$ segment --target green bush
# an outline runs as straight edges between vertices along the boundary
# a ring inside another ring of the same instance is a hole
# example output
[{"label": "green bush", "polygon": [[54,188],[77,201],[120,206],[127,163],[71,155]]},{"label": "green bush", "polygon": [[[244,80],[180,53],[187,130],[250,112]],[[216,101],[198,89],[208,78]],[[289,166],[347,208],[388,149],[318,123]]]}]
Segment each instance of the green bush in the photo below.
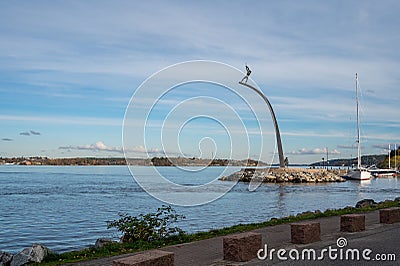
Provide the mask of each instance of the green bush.
[{"label": "green bush", "polygon": [[150,242],[165,239],[171,236],[184,233],[184,231],[178,227],[172,227],[172,224],[180,220],[186,218],[182,215],[176,214],[176,211],[170,206],[163,205],[162,207],[157,209],[156,213],[141,214],[137,216],[131,216],[126,213],[119,213],[120,219],[107,222],[108,228],[116,228],[119,232],[123,233],[122,238],[122,242],[126,243],[141,240]]}]

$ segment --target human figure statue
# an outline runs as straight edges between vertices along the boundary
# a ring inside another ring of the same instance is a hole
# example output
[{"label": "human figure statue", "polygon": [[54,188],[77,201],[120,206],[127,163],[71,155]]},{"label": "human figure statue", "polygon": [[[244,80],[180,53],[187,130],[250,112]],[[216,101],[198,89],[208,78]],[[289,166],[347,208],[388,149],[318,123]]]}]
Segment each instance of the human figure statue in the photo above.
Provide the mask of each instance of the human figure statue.
[{"label": "human figure statue", "polygon": [[241,83],[247,83],[249,77],[251,73],[251,71],[249,67],[248,68],[247,63],[245,67],[246,69],[246,74],[241,81]]}]

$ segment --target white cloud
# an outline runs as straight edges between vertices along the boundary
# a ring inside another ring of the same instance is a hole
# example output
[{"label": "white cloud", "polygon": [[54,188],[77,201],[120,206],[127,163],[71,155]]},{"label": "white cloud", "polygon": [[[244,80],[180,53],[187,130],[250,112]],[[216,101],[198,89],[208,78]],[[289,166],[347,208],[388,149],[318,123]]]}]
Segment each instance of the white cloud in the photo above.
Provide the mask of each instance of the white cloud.
[{"label": "white cloud", "polygon": [[400,144],[392,143],[391,144],[387,143],[385,144],[376,144],[372,145],[373,148],[380,149],[387,151],[389,150],[389,144],[391,148],[393,151],[396,145],[396,148],[400,148]]},{"label": "white cloud", "polygon": [[105,145],[102,141],[99,141],[93,144],[88,144],[81,146],[71,146],[73,145],[67,146],[60,146],[59,149],[66,150],[87,150],[96,152],[98,151],[113,152],[122,153],[122,148],[118,147],[113,147]]},{"label": "white cloud", "polygon": [[[302,149],[292,151],[287,154],[296,155],[313,155],[322,154],[326,154],[327,152],[326,148],[315,148],[311,149],[307,148],[300,148]],[[340,151],[334,149],[332,150],[328,150],[328,154],[332,154],[335,155],[340,154]]]},{"label": "white cloud", "polygon": [[[133,155],[142,157],[144,155],[157,156],[166,154],[164,152],[157,148],[145,149],[146,148],[142,146],[132,147],[127,147],[123,149],[122,147],[110,146],[106,145],[103,141],[99,141],[93,144],[89,144],[78,146],[71,145],[65,146],[60,146],[59,149],[62,150],[82,150],[96,152],[118,153],[122,154],[125,152],[128,156]],[[173,152],[172,153],[168,153],[173,155],[178,154]]]},{"label": "white cloud", "polygon": [[343,149],[355,149],[358,147],[355,145],[337,145],[338,148]]},{"label": "white cloud", "polygon": [[342,132],[338,131],[332,132],[326,132],[310,131],[306,131],[300,130],[298,131],[282,131],[280,132],[282,136],[302,137],[308,137],[327,138],[344,138],[347,136]]},{"label": "white cloud", "polygon": [[[35,122],[55,124],[65,124],[70,125],[68,124],[83,125],[92,125],[113,126],[122,126],[122,118],[105,118],[93,117],[75,116],[77,117],[69,116],[35,116],[13,115],[0,115],[0,121],[16,121],[31,122]],[[21,135],[30,135],[30,132],[23,132],[22,131]],[[40,132],[35,132],[36,134]]]}]

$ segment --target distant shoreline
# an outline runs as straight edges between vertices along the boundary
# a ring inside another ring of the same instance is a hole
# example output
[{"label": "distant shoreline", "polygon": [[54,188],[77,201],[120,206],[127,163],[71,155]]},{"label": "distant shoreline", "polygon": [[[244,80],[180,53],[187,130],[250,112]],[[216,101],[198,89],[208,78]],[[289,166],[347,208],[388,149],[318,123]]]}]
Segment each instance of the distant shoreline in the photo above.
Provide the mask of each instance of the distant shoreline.
[{"label": "distant shoreline", "polygon": [[[127,160],[121,157],[104,158],[90,157],[60,158],[36,157],[14,157],[12,158],[0,158],[0,165],[33,165],[56,166],[105,166],[128,165]],[[161,157],[155,157],[146,159],[140,158],[134,158],[128,159],[129,165],[146,166],[192,166],[194,167],[203,166],[265,166],[265,163],[249,159],[245,160],[212,159],[208,159],[175,157],[171,158]]]},{"label": "distant shoreline", "polygon": [[[169,158],[165,157],[154,157],[152,158],[132,158],[128,159],[129,165],[148,166],[232,166],[247,166],[251,167],[256,166],[268,166],[264,162],[251,159],[236,160],[219,158],[220,159],[201,158],[173,157]],[[126,159],[123,157],[109,157],[105,158],[97,157],[84,157],[62,158],[52,158],[46,157],[35,156],[31,157],[18,157],[6,158],[0,157],[0,165],[69,165],[73,166],[96,165],[127,165]],[[289,167],[314,167],[318,168],[333,167],[351,167],[356,164],[357,158],[350,158],[348,159],[332,159],[328,161],[322,161],[305,164],[289,164]],[[362,163],[366,165],[380,165],[387,159],[387,155],[366,155],[362,157]],[[272,164],[271,167],[279,167],[279,164]]]}]

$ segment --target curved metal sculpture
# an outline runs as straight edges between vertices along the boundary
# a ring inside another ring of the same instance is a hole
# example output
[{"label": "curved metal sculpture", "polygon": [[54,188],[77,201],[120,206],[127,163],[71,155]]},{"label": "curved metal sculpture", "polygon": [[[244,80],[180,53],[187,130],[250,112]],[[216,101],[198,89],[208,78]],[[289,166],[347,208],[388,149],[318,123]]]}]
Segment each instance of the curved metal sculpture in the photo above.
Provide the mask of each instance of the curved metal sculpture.
[{"label": "curved metal sculpture", "polygon": [[285,161],[283,153],[282,145],[279,128],[278,125],[275,114],[274,112],[271,104],[265,95],[258,89],[241,81],[240,80],[239,84],[243,85],[251,89],[260,95],[264,100],[268,106],[272,117],[275,129],[277,145],[278,146],[279,164],[281,168],[284,168],[285,166]]}]

